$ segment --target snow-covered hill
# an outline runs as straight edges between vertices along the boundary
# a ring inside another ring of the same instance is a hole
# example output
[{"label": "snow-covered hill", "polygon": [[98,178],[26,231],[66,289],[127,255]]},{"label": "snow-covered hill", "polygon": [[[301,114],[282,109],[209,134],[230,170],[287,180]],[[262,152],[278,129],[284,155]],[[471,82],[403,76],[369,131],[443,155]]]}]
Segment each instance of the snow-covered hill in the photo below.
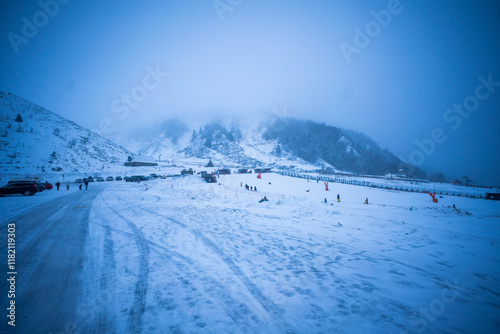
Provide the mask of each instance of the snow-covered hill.
[{"label": "snow-covered hill", "polygon": [[124,148],[62,117],[17,96],[0,92],[0,173],[7,174],[17,174],[64,173],[105,171],[122,164],[131,153]]},{"label": "snow-covered hill", "polygon": [[140,154],[159,157],[163,160],[196,159],[211,159],[221,165],[263,166],[289,169],[312,170],[327,168],[333,171],[344,171],[357,173],[382,175],[396,172],[401,168],[414,171],[415,177],[425,177],[424,173],[420,170],[412,168],[403,163],[391,153],[380,148],[373,140],[362,134],[323,124],[289,118],[268,117],[263,119],[248,120],[212,121],[196,128],[177,119],[168,120],[162,126],[161,133],[152,141],[145,142]]}]

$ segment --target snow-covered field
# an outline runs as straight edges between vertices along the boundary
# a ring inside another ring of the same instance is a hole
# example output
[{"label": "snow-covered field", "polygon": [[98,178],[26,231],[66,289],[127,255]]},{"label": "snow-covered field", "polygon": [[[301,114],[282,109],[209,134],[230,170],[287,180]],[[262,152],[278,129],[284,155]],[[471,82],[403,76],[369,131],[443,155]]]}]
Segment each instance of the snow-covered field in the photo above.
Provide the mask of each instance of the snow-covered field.
[{"label": "snow-covered field", "polygon": [[[94,183],[90,187],[102,189],[92,203],[81,278],[81,292],[78,302],[78,319],[68,325],[76,332],[213,333],[494,333],[500,332],[500,202],[447,196],[434,203],[428,194],[400,192],[331,183],[326,193],[324,183],[263,173],[260,180],[254,174],[221,176],[219,184],[206,184],[196,176],[135,183],[116,182]],[[6,218],[25,206],[79,191],[73,186],[70,191],[49,191],[30,197],[0,198]],[[257,192],[244,190],[245,184],[258,188]],[[265,195],[270,201],[258,203]]]},{"label": "snow-covered field", "polygon": [[[80,325],[84,328],[99,321],[101,330],[112,332],[200,332],[362,333],[375,332],[492,333],[500,331],[500,254],[499,249],[500,203],[486,200],[446,197],[434,204],[429,195],[387,191],[344,185],[331,185],[327,193],[323,184],[265,173],[260,181],[255,175],[231,175],[221,177],[220,185],[203,183],[196,177],[129,184],[116,182],[99,185],[105,188],[92,207],[85,265]],[[258,187],[259,192],[250,192],[241,187],[240,183]],[[265,194],[270,202],[257,203]],[[342,202],[335,201],[338,192]],[[362,204],[367,196],[370,204]],[[326,196],[328,204],[321,203]]]}]

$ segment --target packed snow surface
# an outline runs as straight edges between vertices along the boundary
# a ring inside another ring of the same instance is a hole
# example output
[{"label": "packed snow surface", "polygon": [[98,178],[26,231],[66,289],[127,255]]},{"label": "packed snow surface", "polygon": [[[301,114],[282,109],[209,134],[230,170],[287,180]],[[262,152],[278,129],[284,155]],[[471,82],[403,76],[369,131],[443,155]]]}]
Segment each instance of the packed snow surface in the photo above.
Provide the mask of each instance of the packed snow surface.
[{"label": "packed snow surface", "polygon": [[[81,293],[78,301],[79,317],[74,323],[81,332],[205,333],[498,333],[500,329],[500,202],[443,195],[436,204],[428,194],[393,191],[341,184],[330,184],[327,192],[323,183],[264,173],[259,180],[255,174],[221,176],[216,184],[206,184],[196,176],[134,183],[117,182],[93,183],[89,186],[102,188],[92,203],[81,278]],[[65,196],[66,192],[51,192],[28,197],[1,198],[6,217],[20,207],[45,196]],[[244,190],[246,183],[258,191]],[[269,201],[258,203],[265,195]],[[69,192],[79,191],[73,186]]]}]

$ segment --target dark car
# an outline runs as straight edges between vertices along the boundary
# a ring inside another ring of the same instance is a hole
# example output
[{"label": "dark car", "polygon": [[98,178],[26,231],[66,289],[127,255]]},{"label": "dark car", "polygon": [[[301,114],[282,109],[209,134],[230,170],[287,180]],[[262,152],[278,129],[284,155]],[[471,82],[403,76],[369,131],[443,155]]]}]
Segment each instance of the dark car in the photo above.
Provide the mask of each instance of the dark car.
[{"label": "dark car", "polygon": [[97,176],[95,179],[96,182],[105,182],[105,179],[102,177]]},{"label": "dark car", "polygon": [[89,176],[85,179],[89,182],[94,182],[94,178],[91,176]]},{"label": "dark car", "polygon": [[42,191],[46,190],[46,189],[45,185],[38,181],[30,181],[26,180],[28,181],[10,181],[9,180],[8,185],[17,184],[27,184],[25,183],[31,184],[35,184],[36,187],[38,192],[42,192]]},{"label": "dark car", "polygon": [[117,181],[121,181],[122,179],[122,177],[120,176],[116,176],[115,180]]},{"label": "dark car", "polygon": [[216,183],[217,181],[217,177],[213,174],[204,174],[200,177],[202,178],[208,183]]},{"label": "dark car", "polygon": [[39,187],[36,182],[16,182],[14,183],[10,183],[7,185],[0,188],[0,194],[6,195],[7,194],[22,194],[25,196],[29,196],[33,195],[37,192],[39,191]]},{"label": "dark car", "polygon": [[184,176],[189,175],[193,175],[194,173],[193,169],[191,167],[189,170],[185,169],[181,171],[181,175]]},{"label": "dark car", "polygon": [[125,181],[130,182],[147,181],[148,179],[148,178],[142,175],[134,175],[136,176],[132,176],[127,180]]},{"label": "dark car", "polygon": [[46,188],[44,184],[40,182],[36,182],[38,188],[40,192],[46,190]]},{"label": "dark car", "polygon": [[129,182],[130,177],[129,176],[125,176],[124,179],[126,182]]}]

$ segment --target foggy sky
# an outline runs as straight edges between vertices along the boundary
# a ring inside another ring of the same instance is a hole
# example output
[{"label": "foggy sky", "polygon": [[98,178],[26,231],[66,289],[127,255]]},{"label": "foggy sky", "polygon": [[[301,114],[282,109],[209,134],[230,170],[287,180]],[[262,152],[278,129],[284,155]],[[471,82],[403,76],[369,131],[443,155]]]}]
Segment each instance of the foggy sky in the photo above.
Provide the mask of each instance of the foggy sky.
[{"label": "foggy sky", "polygon": [[27,99],[93,130],[115,131],[148,125],[185,112],[204,113],[226,112],[246,115],[279,109],[299,117],[364,132],[401,159],[416,164],[430,172],[440,171],[451,177],[469,176],[475,183],[500,185],[499,165],[500,123],[500,3],[496,1],[443,0],[438,3],[418,1],[350,1],[346,0],[286,1],[261,0],[139,1],[93,1],[44,0],[1,3],[1,68],[0,89]]}]

